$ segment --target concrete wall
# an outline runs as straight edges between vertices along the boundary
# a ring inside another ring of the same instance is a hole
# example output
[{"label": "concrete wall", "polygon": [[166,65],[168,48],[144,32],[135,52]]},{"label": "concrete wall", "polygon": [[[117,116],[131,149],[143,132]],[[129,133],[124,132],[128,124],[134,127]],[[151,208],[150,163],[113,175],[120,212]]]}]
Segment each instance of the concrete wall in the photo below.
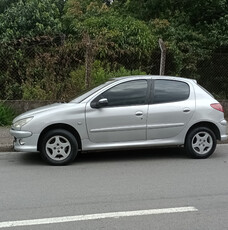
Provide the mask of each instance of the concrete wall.
[{"label": "concrete wall", "polygon": [[2,102],[15,110],[16,113],[19,114],[27,111],[33,109],[50,104],[56,103],[61,101],[45,101],[41,100],[33,101],[35,100],[30,101],[26,100],[9,100],[7,101],[0,101],[0,103]]}]

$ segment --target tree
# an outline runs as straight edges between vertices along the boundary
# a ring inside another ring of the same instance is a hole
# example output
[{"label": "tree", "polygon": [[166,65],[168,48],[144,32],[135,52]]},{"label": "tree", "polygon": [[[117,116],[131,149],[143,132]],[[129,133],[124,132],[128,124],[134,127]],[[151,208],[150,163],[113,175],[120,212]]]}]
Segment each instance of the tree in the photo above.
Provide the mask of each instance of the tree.
[{"label": "tree", "polygon": [[20,0],[1,0],[0,3],[0,13],[3,13],[7,8],[11,6],[12,3],[15,3],[19,1]]},{"label": "tree", "polygon": [[156,46],[156,42],[155,37],[146,23],[130,16],[125,17],[120,14],[111,8],[107,7],[102,1],[95,1],[69,0],[66,5],[65,28],[67,28],[67,33],[78,37],[79,39],[84,33],[88,33],[92,39],[96,39],[101,37],[104,42],[103,44],[100,44],[101,49],[99,54],[103,55],[112,49],[113,51],[118,52],[124,54],[135,52],[135,56],[149,55],[151,50]]},{"label": "tree", "polygon": [[173,17],[177,14],[182,13],[187,14],[192,25],[200,23],[211,23],[215,20],[226,15],[228,8],[228,4],[227,0],[181,0],[183,1],[175,0],[162,0],[164,1],[156,0],[115,0],[113,6],[115,7],[123,13],[126,12],[132,14],[133,16],[146,21],[157,18],[164,19],[168,19]]},{"label": "tree", "polygon": [[227,43],[228,39],[228,4],[227,0],[185,0],[181,1],[175,0],[115,0],[111,7],[113,7],[123,15],[130,15],[133,17],[144,21],[150,25],[153,34],[157,35],[157,39],[162,38],[166,43],[170,57],[173,57],[175,67],[172,73],[188,77],[195,77],[197,73],[198,64],[204,60],[208,60],[214,51],[222,47],[228,47]]},{"label": "tree", "polygon": [[32,37],[44,35],[54,35],[60,33],[61,31],[60,11],[56,4],[58,2],[55,0],[45,0],[41,1],[37,0],[28,0],[24,1],[20,0],[10,5],[0,16],[0,37],[1,41],[7,41],[27,37]]}]

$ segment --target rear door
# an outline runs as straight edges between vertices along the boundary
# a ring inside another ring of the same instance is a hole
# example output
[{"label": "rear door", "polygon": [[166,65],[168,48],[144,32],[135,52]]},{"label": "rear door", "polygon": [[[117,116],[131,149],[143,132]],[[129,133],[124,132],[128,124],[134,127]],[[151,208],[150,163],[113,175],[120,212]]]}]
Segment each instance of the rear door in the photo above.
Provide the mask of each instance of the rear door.
[{"label": "rear door", "polygon": [[147,140],[160,139],[164,139],[171,138],[178,135],[182,131],[186,125],[190,120],[195,110],[195,99],[194,90],[192,85],[185,82],[173,80],[158,79],[153,81],[153,85],[151,95],[151,102],[149,106],[148,114],[147,131]]}]

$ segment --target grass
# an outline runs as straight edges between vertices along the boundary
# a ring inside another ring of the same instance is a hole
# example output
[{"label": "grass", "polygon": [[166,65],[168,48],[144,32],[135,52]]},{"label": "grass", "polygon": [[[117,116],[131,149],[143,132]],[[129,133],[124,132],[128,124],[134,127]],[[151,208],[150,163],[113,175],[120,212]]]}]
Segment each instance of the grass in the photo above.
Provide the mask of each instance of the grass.
[{"label": "grass", "polygon": [[15,111],[13,109],[6,105],[2,103],[0,103],[0,126],[7,126],[11,125],[12,121],[16,115]]}]

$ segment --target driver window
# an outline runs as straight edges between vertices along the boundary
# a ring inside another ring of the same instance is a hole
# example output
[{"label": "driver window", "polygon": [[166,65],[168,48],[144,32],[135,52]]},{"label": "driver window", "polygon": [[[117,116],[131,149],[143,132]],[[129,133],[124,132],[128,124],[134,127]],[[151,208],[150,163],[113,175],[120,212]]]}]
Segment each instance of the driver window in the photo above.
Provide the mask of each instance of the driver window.
[{"label": "driver window", "polygon": [[132,80],[134,81],[130,81],[119,84],[106,91],[93,100],[92,104],[97,103],[100,99],[105,98],[108,100],[108,107],[121,106],[141,105],[146,103],[146,99],[147,91],[148,84],[146,80]]}]

